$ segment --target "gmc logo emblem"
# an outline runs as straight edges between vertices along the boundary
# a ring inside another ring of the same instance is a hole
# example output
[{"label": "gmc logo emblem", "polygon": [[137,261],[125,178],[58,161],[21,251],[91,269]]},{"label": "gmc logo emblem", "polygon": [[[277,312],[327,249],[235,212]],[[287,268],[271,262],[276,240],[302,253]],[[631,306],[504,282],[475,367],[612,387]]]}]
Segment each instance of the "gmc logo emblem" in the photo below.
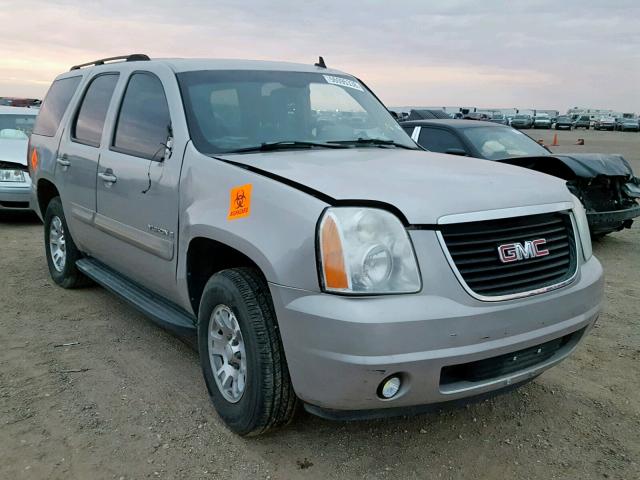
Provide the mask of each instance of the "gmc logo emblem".
[{"label": "gmc logo emblem", "polygon": [[509,263],[526,259],[541,257],[549,255],[549,251],[542,246],[547,243],[545,239],[534,239],[536,240],[526,241],[523,243],[514,243],[499,245],[498,250],[499,258],[502,263]]}]

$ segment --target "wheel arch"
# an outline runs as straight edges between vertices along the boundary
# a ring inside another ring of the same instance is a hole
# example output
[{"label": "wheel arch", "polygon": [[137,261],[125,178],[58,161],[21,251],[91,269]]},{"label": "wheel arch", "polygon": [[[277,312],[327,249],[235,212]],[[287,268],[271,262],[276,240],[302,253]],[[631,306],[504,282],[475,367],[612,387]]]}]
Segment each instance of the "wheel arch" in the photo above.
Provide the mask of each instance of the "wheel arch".
[{"label": "wheel arch", "polygon": [[231,268],[247,267],[256,270],[266,283],[267,277],[264,262],[256,261],[247,254],[227,244],[209,237],[199,236],[191,239],[187,248],[186,263],[186,280],[190,303],[194,313],[197,317],[204,287],[211,276],[220,271]]},{"label": "wheel arch", "polygon": [[37,200],[39,209],[43,218],[46,212],[47,207],[51,200],[56,197],[61,195],[58,190],[54,183],[49,180],[45,179],[39,179],[37,185]]}]

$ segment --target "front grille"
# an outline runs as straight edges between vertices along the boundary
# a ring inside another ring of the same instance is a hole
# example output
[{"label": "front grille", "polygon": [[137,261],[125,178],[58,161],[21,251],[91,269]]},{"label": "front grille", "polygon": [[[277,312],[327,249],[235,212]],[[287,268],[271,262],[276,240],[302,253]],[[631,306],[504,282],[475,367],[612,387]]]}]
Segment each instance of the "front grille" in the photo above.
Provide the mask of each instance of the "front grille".
[{"label": "front grille", "polygon": [[[551,213],[484,221],[462,223],[442,226],[441,233],[450,255],[462,279],[475,294],[485,297],[492,297],[516,295],[558,285],[570,279],[576,271],[577,261],[574,232],[569,212],[554,212]],[[543,246],[550,252],[547,256],[525,259],[508,263],[502,263],[497,252],[500,245],[530,241],[543,238],[547,243]]]},{"label": "front grille", "polygon": [[514,352],[478,361],[444,367],[441,371],[440,384],[444,386],[462,382],[480,382],[501,377],[516,372],[521,371],[544,362],[554,356],[557,352],[570,343],[574,346],[585,330],[583,329],[576,332],[548,342]]}]

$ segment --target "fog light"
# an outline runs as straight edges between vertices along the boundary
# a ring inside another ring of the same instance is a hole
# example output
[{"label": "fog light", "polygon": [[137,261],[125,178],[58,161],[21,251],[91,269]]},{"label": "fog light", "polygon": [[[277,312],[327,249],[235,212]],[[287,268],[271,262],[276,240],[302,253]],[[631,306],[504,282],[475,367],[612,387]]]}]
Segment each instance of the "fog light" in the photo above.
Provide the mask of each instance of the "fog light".
[{"label": "fog light", "polygon": [[389,399],[395,396],[400,389],[401,383],[400,377],[394,376],[383,381],[380,386],[379,391],[380,396],[385,399]]}]

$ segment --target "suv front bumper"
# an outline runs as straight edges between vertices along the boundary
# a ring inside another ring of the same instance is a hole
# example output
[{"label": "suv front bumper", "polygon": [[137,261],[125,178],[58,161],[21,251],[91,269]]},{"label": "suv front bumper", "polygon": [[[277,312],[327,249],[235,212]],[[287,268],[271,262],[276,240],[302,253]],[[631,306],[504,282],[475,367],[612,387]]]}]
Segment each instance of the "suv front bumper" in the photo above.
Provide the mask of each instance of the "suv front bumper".
[{"label": "suv front bumper", "polygon": [[[299,398],[312,407],[308,409],[318,414],[333,412],[327,416],[339,417],[351,411],[376,411],[376,416],[388,409],[403,411],[418,406],[448,402],[486,394],[530,379],[566,358],[593,325],[600,311],[603,293],[603,271],[597,259],[593,257],[581,266],[577,278],[571,285],[554,291],[521,299],[501,302],[484,302],[471,298],[461,287],[449,296],[429,295],[426,284],[421,294],[354,298],[307,291],[270,284],[293,386]],[[521,370],[476,382],[442,383],[441,374],[444,367],[478,361],[537,346],[576,332],[575,338],[540,363]],[[383,400],[376,395],[380,382],[393,374],[400,374],[403,380],[399,393],[390,400]],[[448,278],[440,276],[444,288],[451,288]]]}]

